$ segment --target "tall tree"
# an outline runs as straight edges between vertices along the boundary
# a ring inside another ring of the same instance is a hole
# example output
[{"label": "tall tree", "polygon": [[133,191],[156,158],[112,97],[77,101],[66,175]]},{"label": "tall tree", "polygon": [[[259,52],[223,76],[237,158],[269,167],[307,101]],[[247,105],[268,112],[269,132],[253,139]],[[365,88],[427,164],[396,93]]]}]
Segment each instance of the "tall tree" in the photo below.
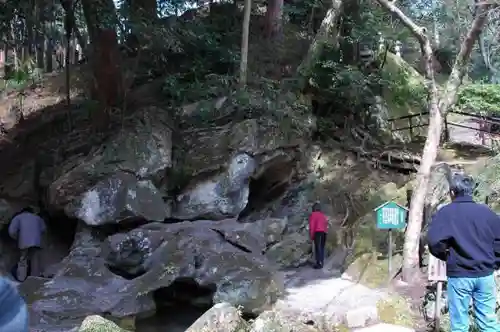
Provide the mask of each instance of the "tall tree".
[{"label": "tall tree", "polygon": [[96,119],[102,126],[106,126],[108,122],[108,113],[109,108],[120,106],[123,100],[123,84],[122,75],[120,67],[120,55],[116,31],[118,21],[113,0],[100,0],[96,1],[88,0],[82,0],[83,9],[91,44],[91,61],[95,82],[92,87],[93,95],[100,102],[102,109],[101,116]]},{"label": "tall tree", "polygon": [[354,28],[360,24],[361,24],[361,17],[360,12],[361,8],[359,0],[350,0],[344,2],[342,8],[342,18],[340,26],[340,36],[341,34],[340,44],[341,50],[342,48],[343,62],[346,63],[351,64],[357,61],[356,53],[356,45],[355,41],[353,37]]},{"label": "tall tree", "polygon": [[487,14],[492,5],[488,2],[477,3],[474,21],[461,45],[460,51],[456,58],[452,71],[446,83],[443,91],[440,96],[434,78],[433,51],[427,29],[420,27],[401,11],[392,1],[384,0],[375,0],[389,12],[397,17],[412,33],[415,38],[419,41],[425,63],[425,75],[428,86],[428,97],[429,123],[427,137],[424,146],[421,165],[417,174],[416,185],[412,195],[403,253],[403,281],[411,281],[418,269],[419,259],[418,251],[420,234],[422,229],[424,205],[432,167],[436,159],[439,146],[444,117],[448,111],[456,102],[458,90],[467,71],[467,66],[472,49],[482,30],[487,20]]},{"label": "tall tree", "polygon": [[36,50],[37,68],[44,70],[45,68],[45,45],[46,47],[45,40],[45,30],[46,14],[45,16],[46,10],[46,0],[37,0],[35,5],[36,5],[35,9],[36,13],[35,24],[35,42]]},{"label": "tall tree", "polygon": [[244,11],[244,16],[242,29],[241,48],[240,73],[239,81],[240,87],[244,87],[247,83],[248,60],[249,42],[249,31],[252,0],[245,0]]},{"label": "tall tree", "polygon": [[265,17],[265,21],[266,23],[265,28],[266,36],[270,39],[281,39],[283,31],[282,32],[283,8],[283,0],[268,0],[268,2]]}]

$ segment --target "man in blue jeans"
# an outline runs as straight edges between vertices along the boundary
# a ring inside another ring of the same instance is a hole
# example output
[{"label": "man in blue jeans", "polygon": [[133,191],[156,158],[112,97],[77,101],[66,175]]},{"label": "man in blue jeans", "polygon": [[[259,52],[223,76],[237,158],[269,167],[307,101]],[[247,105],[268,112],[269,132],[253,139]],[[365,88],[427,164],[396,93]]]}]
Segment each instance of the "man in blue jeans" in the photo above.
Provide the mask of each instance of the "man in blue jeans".
[{"label": "man in blue jeans", "polygon": [[469,306],[472,298],[477,326],[484,332],[496,332],[500,331],[495,312],[496,306],[496,284],[493,272],[498,266],[500,254],[500,218],[485,205],[475,203],[472,198],[474,182],[471,178],[461,174],[454,174],[450,186],[451,203],[443,207],[435,214],[428,230],[427,239],[430,252],[438,258],[447,262],[447,269],[448,283],[447,287],[451,327],[451,332],[469,332]]},{"label": "man in blue jeans", "polygon": [[0,332],[29,332],[28,310],[25,302],[14,285],[5,277],[0,277]]}]

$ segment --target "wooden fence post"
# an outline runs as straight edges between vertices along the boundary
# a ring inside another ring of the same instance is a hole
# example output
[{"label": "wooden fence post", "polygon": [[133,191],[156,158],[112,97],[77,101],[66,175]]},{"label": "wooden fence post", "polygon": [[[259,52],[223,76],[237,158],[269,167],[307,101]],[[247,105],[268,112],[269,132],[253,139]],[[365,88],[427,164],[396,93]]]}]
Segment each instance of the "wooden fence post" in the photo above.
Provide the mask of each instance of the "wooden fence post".
[{"label": "wooden fence post", "polygon": [[409,123],[409,127],[410,137],[411,141],[413,141],[413,123],[411,115],[408,119]]},{"label": "wooden fence post", "polygon": [[448,126],[447,115],[445,115],[444,122],[444,142],[449,142],[449,130]]}]

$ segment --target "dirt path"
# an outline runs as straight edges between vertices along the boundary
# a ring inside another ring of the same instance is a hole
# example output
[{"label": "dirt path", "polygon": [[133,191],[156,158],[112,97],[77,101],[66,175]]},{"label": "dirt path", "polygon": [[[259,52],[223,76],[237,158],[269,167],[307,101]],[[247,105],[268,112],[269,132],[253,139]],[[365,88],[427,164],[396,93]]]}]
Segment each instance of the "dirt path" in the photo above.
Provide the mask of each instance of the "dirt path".
[{"label": "dirt path", "polygon": [[[463,126],[472,127],[470,128],[465,128],[449,124],[449,129],[450,141],[454,143],[465,143],[474,145],[483,146],[491,148],[493,143],[492,135],[485,133],[481,133],[479,130],[480,127],[477,119],[471,117],[461,116],[452,122],[456,123]],[[484,145],[483,143],[482,136],[484,136]]]},{"label": "dirt path", "polygon": [[[315,270],[308,266],[283,272],[287,295],[276,304],[276,309],[285,312],[297,313],[302,321],[312,322],[319,327],[343,324],[354,331],[361,329],[365,331],[387,331],[383,325],[388,325],[390,331],[408,332],[414,330],[394,325],[384,324],[377,324],[378,314],[378,304],[382,301],[391,299],[394,295],[387,289],[373,289],[347,279],[342,278],[339,270]],[[369,328],[365,329],[368,324]]]},{"label": "dirt path", "polygon": [[284,273],[285,283],[287,294],[280,305],[285,305],[291,309],[295,309],[310,313],[316,313],[328,307],[340,305],[342,311],[346,311],[351,308],[355,308],[361,305],[372,304],[374,305],[387,294],[379,290],[374,290],[346,279],[341,278],[341,273],[337,270],[330,271],[326,270],[316,270],[306,266],[292,271],[288,271]]}]

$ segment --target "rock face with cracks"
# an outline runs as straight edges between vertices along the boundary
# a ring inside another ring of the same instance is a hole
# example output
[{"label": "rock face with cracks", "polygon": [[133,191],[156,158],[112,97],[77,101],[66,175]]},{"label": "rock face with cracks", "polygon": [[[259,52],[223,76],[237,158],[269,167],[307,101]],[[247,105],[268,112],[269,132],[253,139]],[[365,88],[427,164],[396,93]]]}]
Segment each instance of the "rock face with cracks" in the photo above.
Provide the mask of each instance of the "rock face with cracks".
[{"label": "rock face with cracks", "polygon": [[[309,115],[296,108],[297,101],[266,101],[251,92],[249,96],[244,96],[245,104],[235,96],[185,106],[180,122],[188,127],[179,132],[183,142],[178,142],[178,149],[182,151],[174,160],[178,172],[188,179],[188,184],[182,188],[176,200],[173,217],[184,220],[209,219],[219,220],[238,216],[247,205],[249,193],[249,180],[258,178],[273,168],[277,169],[268,187],[272,188],[284,183],[290,183],[296,165],[303,157],[301,151],[305,149],[312,129],[312,120]],[[212,123],[208,120],[199,125],[198,118],[215,112],[219,120]],[[220,116],[225,113],[228,117]]]},{"label": "rock face with cracks", "polygon": [[61,331],[78,326],[89,315],[109,315],[119,318],[153,313],[155,309],[153,291],[170,286],[178,278],[191,278],[201,286],[215,286],[216,290],[213,297],[215,303],[227,302],[236,307],[241,307],[243,312],[257,314],[269,308],[283,292],[283,282],[272,265],[261,252],[273,237],[273,233],[279,235],[273,222],[269,229],[263,229],[266,223],[248,225],[239,223],[234,220],[226,220],[218,222],[203,221],[172,224],[150,223],[126,233],[119,233],[105,239],[99,231],[80,224],[70,253],[59,265],[53,279],[49,281],[37,278],[30,278],[19,287],[30,305],[30,326],[37,331]]},{"label": "rock face with cracks", "polygon": [[[273,267],[263,255],[245,241],[246,236],[231,236],[231,230],[225,229],[224,224],[219,225],[205,222],[169,224],[149,224],[134,230],[125,235],[120,234],[110,237],[107,242],[110,249],[108,264],[115,269],[121,269],[130,274],[138,272],[131,260],[139,263],[143,274],[133,281],[152,288],[149,291],[168,286],[179,277],[192,278],[201,286],[215,285],[216,289],[213,300],[217,303],[227,302],[235,306],[241,306],[244,312],[257,314],[275,302],[283,287]],[[245,239],[240,242],[239,237]]]},{"label": "rock face with cracks", "polygon": [[[283,281],[275,269],[300,264],[310,248],[306,240],[297,250],[294,240],[303,240],[304,223],[309,205],[309,190],[301,187],[302,180],[301,169],[311,130],[309,115],[288,105],[252,100],[244,107],[231,96],[217,103],[216,107],[232,116],[202,123],[190,122],[189,116],[181,116],[181,125],[173,126],[167,111],[156,108],[141,109],[125,121],[123,127],[86,155],[71,155],[53,165],[41,167],[40,184],[44,190],[44,203],[50,212],[62,213],[69,219],[78,219],[78,226],[69,254],[60,262],[50,266],[51,280],[31,277],[19,286],[30,307],[30,323],[32,331],[57,332],[103,325],[99,317],[117,319],[152,315],[156,309],[154,297],[180,280],[188,280],[213,290],[214,303],[227,303],[245,314],[258,314],[269,309],[283,292]],[[5,216],[18,209],[12,201],[5,201]],[[157,222],[170,218],[193,221],[167,224]],[[241,223],[235,219],[244,213],[247,217]],[[262,200],[255,205],[255,196]],[[187,182],[177,181],[187,177]],[[142,225],[132,230],[128,227]],[[172,138],[180,137],[180,143]]]},{"label": "rock face with cracks", "polygon": [[173,214],[175,218],[186,220],[198,218],[213,219],[218,219],[236,216],[245,208],[248,202],[249,192],[249,182],[250,176],[256,171],[256,162],[253,157],[245,153],[236,154],[231,160],[227,171],[211,179],[199,184],[194,188],[183,193],[177,197],[176,208]]},{"label": "rock face with cracks", "polygon": [[160,221],[169,216],[169,211],[163,202],[162,195],[155,185],[164,179],[165,171],[172,166],[172,145],[170,124],[164,110],[156,108],[149,108],[137,112],[137,116],[129,120],[125,127],[117,134],[84,158],[79,156],[66,162],[54,175],[55,179],[48,187],[48,204],[51,209],[63,210],[68,216],[78,218],[90,225],[100,225],[119,222],[125,219],[133,217],[144,219]]}]

